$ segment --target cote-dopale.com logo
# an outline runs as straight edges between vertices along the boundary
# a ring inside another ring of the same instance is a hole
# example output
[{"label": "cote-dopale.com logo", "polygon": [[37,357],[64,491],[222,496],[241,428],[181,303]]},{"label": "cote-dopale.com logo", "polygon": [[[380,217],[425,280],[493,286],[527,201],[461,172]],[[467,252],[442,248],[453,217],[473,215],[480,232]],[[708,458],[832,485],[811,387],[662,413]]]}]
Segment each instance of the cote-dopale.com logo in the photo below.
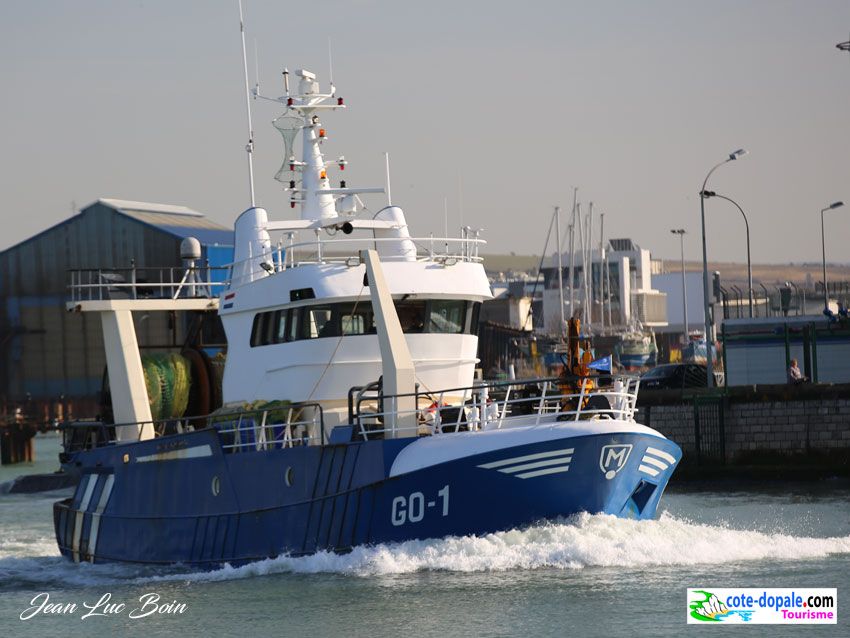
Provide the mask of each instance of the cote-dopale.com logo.
[{"label": "cote-dopale.com logo", "polygon": [[740,588],[688,588],[687,593],[687,623],[692,624],[837,624],[837,588]]}]

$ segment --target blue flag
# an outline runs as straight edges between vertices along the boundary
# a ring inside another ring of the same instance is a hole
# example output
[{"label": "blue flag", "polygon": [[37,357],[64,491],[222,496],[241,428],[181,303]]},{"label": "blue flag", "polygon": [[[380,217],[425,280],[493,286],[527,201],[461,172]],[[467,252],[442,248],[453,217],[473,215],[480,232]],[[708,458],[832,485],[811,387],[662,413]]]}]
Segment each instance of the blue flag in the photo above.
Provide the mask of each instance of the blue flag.
[{"label": "blue flag", "polygon": [[612,370],[612,356],[610,355],[600,359],[595,360],[588,364],[588,368],[600,371],[609,372],[609,374]]}]

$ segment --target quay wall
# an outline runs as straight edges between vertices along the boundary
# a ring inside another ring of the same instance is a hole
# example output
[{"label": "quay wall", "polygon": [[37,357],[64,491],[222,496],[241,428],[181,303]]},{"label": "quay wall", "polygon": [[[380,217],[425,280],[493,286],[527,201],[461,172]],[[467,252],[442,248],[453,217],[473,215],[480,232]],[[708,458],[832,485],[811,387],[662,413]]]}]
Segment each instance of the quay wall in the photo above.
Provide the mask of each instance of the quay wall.
[{"label": "quay wall", "polygon": [[850,469],[850,385],[839,385],[798,387],[778,386],[750,386],[743,388],[731,388],[722,394],[679,394],[642,392],[636,420],[657,430],[681,446],[684,453],[683,462],[703,464],[826,463],[832,466]]}]

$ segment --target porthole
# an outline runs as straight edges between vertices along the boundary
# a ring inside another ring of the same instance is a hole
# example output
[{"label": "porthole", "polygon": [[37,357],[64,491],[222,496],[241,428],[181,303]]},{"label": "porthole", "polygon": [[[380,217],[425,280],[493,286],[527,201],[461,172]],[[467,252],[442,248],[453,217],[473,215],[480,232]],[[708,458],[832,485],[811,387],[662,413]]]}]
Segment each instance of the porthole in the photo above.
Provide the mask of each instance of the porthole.
[{"label": "porthole", "polygon": [[286,468],[285,475],[285,483],[287,487],[291,487],[293,484],[293,469],[291,466]]},{"label": "porthole", "polygon": [[220,495],[220,479],[217,475],[213,477],[211,484],[211,491],[214,497]]}]

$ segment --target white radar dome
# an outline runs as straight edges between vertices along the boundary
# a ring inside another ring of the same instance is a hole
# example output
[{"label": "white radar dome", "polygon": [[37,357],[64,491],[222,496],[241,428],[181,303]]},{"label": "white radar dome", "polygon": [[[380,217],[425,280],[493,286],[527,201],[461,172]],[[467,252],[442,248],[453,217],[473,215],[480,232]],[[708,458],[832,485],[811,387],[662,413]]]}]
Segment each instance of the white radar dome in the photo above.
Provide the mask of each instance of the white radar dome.
[{"label": "white radar dome", "polygon": [[196,260],[201,258],[201,245],[198,239],[194,237],[186,237],[181,241],[180,250],[181,259],[192,260]]}]

